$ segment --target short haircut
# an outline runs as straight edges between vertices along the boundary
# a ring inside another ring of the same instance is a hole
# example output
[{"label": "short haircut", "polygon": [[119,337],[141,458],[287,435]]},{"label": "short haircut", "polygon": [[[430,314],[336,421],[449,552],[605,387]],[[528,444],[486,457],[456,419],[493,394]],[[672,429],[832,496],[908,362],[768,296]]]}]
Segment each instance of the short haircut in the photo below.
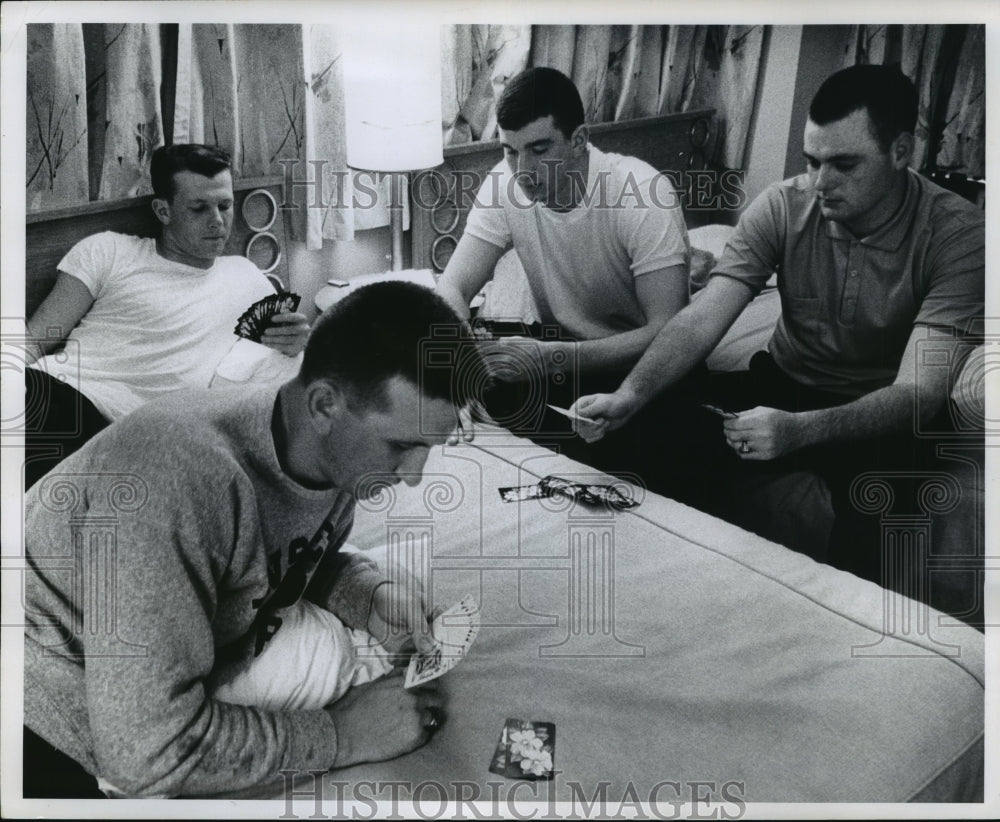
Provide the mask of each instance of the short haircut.
[{"label": "short haircut", "polygon": [[328,379],[347,390],[349,405],[385,408],[387,404],[386,383],[394,377],[400,377],[418,386],[423,396],[451,401],[458,408],[465,407],[474,396],[474,392],[487,386],[488,371],[467,327],[449,305],[433,291],[417,284],[400,281],[390,281],[368,285],[352,292],[326,310],[315,323],[305,347],[299,380],[305,384],[321,379]]},{"label": "short haircut", "polygon": [[856,65],[837,72],[826,79],[812,100],[809,111],[809,120],[820,126],[839,120],[861,109],[866,109],[872,126],[873,136],[883,151],[888,151],[893,141],[902,133],[913,133],[916,126],[918,109],[918,96],[914,84],[896,66],[880,65]]},{"label": "short haircut", "polygon": [[190,143],[158,147],[152,154],[150,171],[154,197],[170,201],[175,193],[174,174],[183,171],[189,171],[211,178],[222,172],[232,168],[231,156],[227,151],[217,146]]},{"label": "short haircut", "polygon": [[552,115],[556,127],[569,139],[575,129],[584,122],[584,109],[578,90],[570,78],[555,69],[544,67],[534,67],[521,72],[508,81],[498,100],[496,108],[498,125],[505,130],[516,131],[537,120]]}]

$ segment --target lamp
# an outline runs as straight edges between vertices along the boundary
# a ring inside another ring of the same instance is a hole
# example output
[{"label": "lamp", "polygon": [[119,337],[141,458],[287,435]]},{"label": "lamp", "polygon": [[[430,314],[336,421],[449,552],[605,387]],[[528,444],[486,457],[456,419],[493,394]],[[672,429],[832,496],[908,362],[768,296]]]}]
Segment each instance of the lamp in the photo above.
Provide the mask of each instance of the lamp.
[{"label": "lamp", "polygon": [[[386,173],[390,175],[434,167],[442,163],[440,26],[404,26],[391,25],[358,25],[350,27],[344,48],[344,88],[347,164],[352,168]],[[402,269],[403,205],[396,194],[400,189],[394,177],[390,186],[391,270]]]}]

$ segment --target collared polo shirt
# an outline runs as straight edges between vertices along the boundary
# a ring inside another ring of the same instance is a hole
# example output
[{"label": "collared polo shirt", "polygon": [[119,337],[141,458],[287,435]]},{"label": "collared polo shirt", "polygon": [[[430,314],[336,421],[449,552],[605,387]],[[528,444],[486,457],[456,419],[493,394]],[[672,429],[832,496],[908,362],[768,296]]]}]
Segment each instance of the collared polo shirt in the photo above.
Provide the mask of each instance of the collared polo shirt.
[{"label": "collared polo shirt", "polygon": [[778,366],[799,382],[856,397],[893,383],[913,327],[919,325],[944,329],[959,337],[967,335],[984,313],[984,215],[981,209],[910,170],[903,204],[890,221],[868,237],[856,238],[841,224],[823,217],[807,174],[771,186],[747,208],[711,275],[738,279],[757,293],[776,271],[782,311],[768,347]]}]

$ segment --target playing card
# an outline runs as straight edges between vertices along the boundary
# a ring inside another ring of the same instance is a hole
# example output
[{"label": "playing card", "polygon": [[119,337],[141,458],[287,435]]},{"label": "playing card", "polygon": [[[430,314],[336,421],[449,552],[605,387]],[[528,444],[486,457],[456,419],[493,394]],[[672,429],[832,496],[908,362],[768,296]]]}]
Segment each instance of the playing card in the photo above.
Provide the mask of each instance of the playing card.
[{"label": "playing card", "polygon": [[274,313],[294,313],[297,309],[300,303],[301,299],[300,295],[289,292],[283,292],[277,295],[277,311]]},{"label": "playing card", "polygon": [[547,404],[547,407],[560,414],[572,420],[581,421],[587,423],[593,423],[593,420],[589,419],[567,409],[551,404]]},{"label": "playing card", "polygon": [[508,764],[509,748],[509,743],[507,735],[507,722],[505,722],[488,770],[494,773],[505,776]]},{"label": "playing card", "polygon": [[441,614],[432,622],[431,631],[437,643],[435,650],[427,654],[415,654],[411,657],[404,680],[404,688],[411,688],[437,678],[453,668],[465,655],[478,634],[480,623],[479,608],[473,597],[469,594],[454,606]]},{"label": "playing card", "polygon": [[712,413],[727,419],[734,419],[738,416],[736,413],[725,410],[710,404],[701,404],[702,408]]},{"label": "playing card", "polygon": [[507,719],[489,769],[492,772],[511,778],[535,780],[551,780],[554,775],[555,740],[555,724],[549,722],[527,721],[516,719]]},{"label": "playing card", "polygon": [[542,498],[550,495],[550,492],[538,484],[513,487],[500,487],[498,490],[500,494],[501,498],[504,502],[511,502]]}]

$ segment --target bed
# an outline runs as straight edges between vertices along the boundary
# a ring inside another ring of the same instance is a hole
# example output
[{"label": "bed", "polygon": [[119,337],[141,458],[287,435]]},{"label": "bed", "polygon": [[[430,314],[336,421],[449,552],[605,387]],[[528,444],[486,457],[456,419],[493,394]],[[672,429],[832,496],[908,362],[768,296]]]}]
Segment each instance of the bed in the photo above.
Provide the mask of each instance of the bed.
[{"label": "bed", "polygon": [[[642,502],[630,512],[585,505],[559,497],[503,503],[497,488],[530,484],[549,474],[581,482],[611,482],[610,478],[499,429],[481,428],[474,443],[433,449],[420,486],[397,485],[359,505],[350,542],[383,562],[401,563],[422,578],[436,605],[446,607],[471,594],[480,606],[482,627],[466,658],[440,680],[448,696],[448,720],[426,747],[393,761],[352,767],[323,776],[323,796],[389,802],[393,783],[402,802],[415,798],[435,808],[440,801],[476,798],[509,811],[529,802],[565,802],[578,813],[603,796],[590,812],[611,816],[630,796],[670,813],[669,800],[693,801],[693,791],[735,814],[739,802],[980,802],[983,777],[984,687],[983,635],[968,626],[658,495],[621,485]],[[506,718],[553,722],[556,727],[555,780],[535,783],[505,778],[487,770]],[[285,797],[291,787],[309,802],[317,787],[305,773],[274,792]]]}]

